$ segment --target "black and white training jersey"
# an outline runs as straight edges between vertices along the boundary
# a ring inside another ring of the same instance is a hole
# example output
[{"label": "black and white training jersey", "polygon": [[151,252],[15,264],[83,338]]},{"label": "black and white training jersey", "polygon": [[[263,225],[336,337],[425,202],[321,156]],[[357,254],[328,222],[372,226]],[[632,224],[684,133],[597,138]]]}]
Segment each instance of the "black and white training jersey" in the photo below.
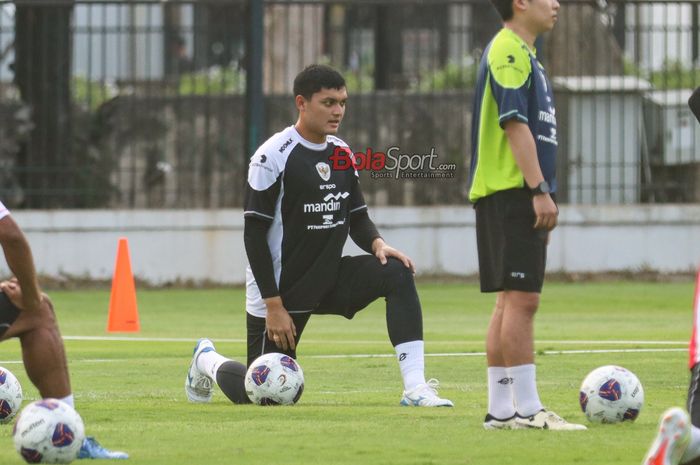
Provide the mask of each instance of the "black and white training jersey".
[{"label": "black and white training jersey", "polygon": [[[250,160],[244,215],[248,218],[262,219],[271,223],[267,233],[267,244],[270,250],[276,282],[285,307],[290,312],[308,312],[316,308],[324,295],[334,286],[344,244],[348,236],[351,213],[366,211],[367,207],[360,189],[357,172],[353,168],[335,171],[329,158],[337,148],[349,148],[341,139],[328,135],[325,143],[317,144],[304,140],[294,127],[290,126],[267,140],[256,152]],[[246,271],[246,309],[249,314],[265,318],[266,308],[250,264]]]},{"label": "black and white training jersey", "polygon": [[1,201],[0,203],[0,219],[10,215],[10,213],[9,211]]}]

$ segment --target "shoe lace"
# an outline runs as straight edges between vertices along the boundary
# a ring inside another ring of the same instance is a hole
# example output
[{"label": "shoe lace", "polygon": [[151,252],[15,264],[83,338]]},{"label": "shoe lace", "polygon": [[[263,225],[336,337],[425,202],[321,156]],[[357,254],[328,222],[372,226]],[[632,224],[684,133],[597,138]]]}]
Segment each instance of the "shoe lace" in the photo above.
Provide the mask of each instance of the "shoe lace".
[{"label": "shoe lace", "polygon": [[86,436],[81,446],[81,455],[89,455],[94,454],[100,452],[103,448],[95,438],[91,436]]},{"label": "shoe lace", "polygon": [[116,451],[111,451],[105,448],[92,436],[87,436],[84,440],[78,455],[78,459],[125,459],[129,457],[127,453]]},{"label": "shoe lace", "polygon": [[440,383],[439,382],[436,378],[432,378],[426,381],[426,389],[432,393],[432,394],[437,395],[437,391],[439,387]]},{"label": "shoe lace", "polygon": [[562,423],[563,424],[568,422],[565,420],[557,414],[551,411],[545,409],[544,411],[546,415],[546,419],[549,421],[558,423]]},{"label": "shoe lace", "polygon": [[208,390],[212,388],[212,383],[211,379],[206,376],[202,375],[196,379],[195,384],[195,388]]}]

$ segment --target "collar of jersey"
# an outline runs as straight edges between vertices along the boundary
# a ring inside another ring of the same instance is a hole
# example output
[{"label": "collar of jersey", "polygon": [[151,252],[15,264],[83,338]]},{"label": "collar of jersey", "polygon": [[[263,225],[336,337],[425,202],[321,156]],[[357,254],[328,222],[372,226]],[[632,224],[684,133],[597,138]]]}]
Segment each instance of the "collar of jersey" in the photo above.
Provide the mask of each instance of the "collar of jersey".
[{"label": "collar of jersey", "polygon": [[518,41],[521,45],[523,47],[532,55],[535,57],[537,56],[536,49],[531,49],[525,41],[516,33],[511,29],[506,27],[504,27],[505,33],[511,36],[514,40]]},{"label": "collar of jersey", "polygon": [[294,125],[290,126],[290,127],[294,132],[298,138],[300,143],[309,149],[318,151],[326,149],[328,144],[327,141],[320,143],[314,143],[307,140],[297,131]]}]

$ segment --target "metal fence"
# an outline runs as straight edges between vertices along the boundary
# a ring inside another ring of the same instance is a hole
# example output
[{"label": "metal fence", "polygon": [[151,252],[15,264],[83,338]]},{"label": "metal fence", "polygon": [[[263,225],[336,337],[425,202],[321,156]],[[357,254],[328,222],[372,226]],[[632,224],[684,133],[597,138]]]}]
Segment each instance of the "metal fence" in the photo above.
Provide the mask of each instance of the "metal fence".
[{"label": "metal fence", "polygon": [[[414,177],[361,175],[366,198],[374,205],[465,204],[473,87],[480,54],[501,23],[487,0],[356,0],[352,1],[242,0],[181,1],[29,0],[14,3],[0,0],[0,198],[10,206],[33,208],[235,208],[242,204],[247,161],[255,144],[296,121],[291,85],[295,74],[310,62],[323,62],[337,67],[346,77],[350,99],[340,135],[357,152],[389,152],[417,162],[432,157],[434,169],[414,163]],[[564,0],[556,28],[538,41],[539,55],[554,82],[559,132],[558,172],[561,202],[579,203],[695,202],[700,199],[700,125],[693,120],[684,101],[700,83],[699,24],[700,0],[669,1]],[[256,20],[256,6],[264,13]]]}]

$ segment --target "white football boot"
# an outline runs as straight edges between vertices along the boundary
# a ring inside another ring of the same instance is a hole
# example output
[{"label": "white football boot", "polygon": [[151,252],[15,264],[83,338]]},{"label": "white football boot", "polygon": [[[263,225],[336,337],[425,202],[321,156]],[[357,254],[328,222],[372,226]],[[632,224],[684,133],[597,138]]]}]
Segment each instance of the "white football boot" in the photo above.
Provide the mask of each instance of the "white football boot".
[{"label": "white football boot", "polygon": [[409,391],[404,391],[399,405],[406,406],[431,407],[453,407],[452,401],[440,398],[437,394],[437,388],[440,386],[438,380],[434,379],[430,379],[425,384],[421,384]]},{"label": "white football boot", "polygon": [[544,409],[543,409],[532,415],[527,417],[523,417],[516,414],[515,422],[519,428],[541,429],[565,431],[582,430],[587,430],[586,426],[580,424],[570,423],[565,420],[554,412]]},{"label": "white football boot", "polygon": [[205,403],[210,402],[213,392],[213,380],[197,368],[196,362],[199,355],[204,352],[215,351],[213,343],[208,339],[199,339],[194,347],[192,360],[185,380],[185,389],[188,400],[195,403]]},{"label": "white football boot", "polygon": [[484,420],[483,425],[484,429],[488,430],[505,429],[523,429],[524,427],[519,425],[516,421],[516,414],[510,417],[505,419],[499,419],[495,417],[490,414],[487,414]]}]

